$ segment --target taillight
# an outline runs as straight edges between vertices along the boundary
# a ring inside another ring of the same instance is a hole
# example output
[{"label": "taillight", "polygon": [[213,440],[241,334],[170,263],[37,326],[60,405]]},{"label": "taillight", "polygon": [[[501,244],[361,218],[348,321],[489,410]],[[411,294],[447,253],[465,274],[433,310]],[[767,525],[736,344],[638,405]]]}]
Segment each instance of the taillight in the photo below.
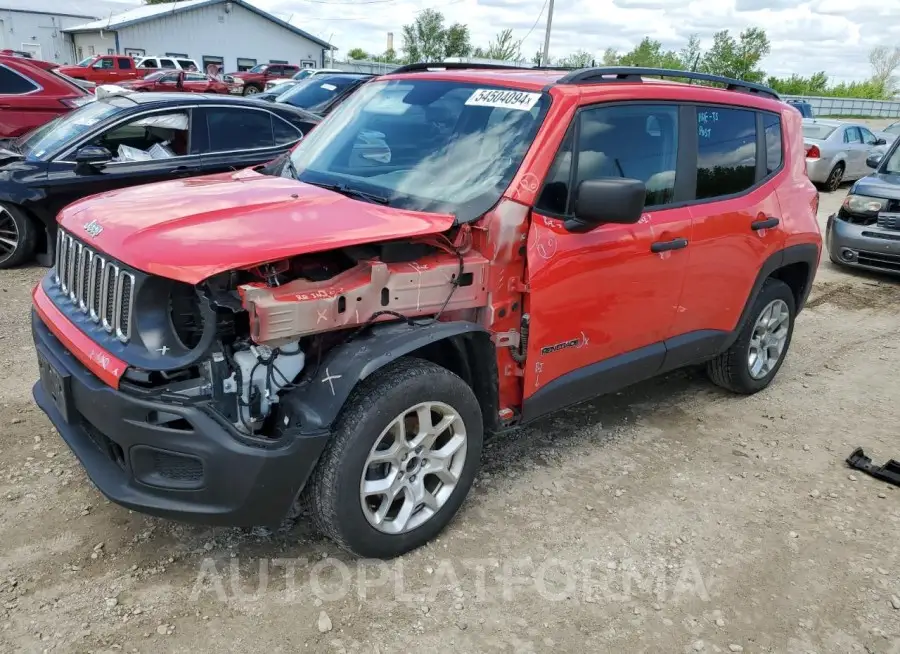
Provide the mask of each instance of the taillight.
[{"label": "taillight", "polygon": [[806,148],[806,158],[820,158],[821,154],[819,148],[815,145],[813,145]]}]

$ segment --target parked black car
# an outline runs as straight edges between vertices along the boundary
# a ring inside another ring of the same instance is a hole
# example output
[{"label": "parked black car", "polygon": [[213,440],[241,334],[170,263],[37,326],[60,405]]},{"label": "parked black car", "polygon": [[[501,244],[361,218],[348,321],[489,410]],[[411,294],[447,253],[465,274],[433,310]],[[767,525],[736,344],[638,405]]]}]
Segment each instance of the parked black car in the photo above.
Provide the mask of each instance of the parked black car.
[{"label": "parked black car", "polygon": [[322,119],[318,116],[288,104],[276,104],[228,96],[175,93],[134,93],[97,99],[17,139],[0,140],[0,270],[27,262],[36,254],[40,263],[52,266],[56,229],[55,217],[61,208],[83,197],[123,187],[170,179],[222,172],[267,163],[290,149]]},{"label": "parked black car", "polygon": [[318,75],[302,81],[288,90],[278,95],[275,104],[287,104],[310,112],[322,117],[327,115],[340,104],[365,82],[375,77],[374,75],[354,73],[335,73],[326,75]]}]

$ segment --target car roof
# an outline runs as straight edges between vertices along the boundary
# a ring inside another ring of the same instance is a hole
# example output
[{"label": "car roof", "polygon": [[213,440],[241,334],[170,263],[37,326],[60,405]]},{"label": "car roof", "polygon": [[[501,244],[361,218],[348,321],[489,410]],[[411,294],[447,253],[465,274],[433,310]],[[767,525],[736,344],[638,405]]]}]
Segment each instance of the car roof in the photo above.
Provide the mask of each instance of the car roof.
[{"label": "car roof", "polygon": [[804,124],[819,124],[832,127],[849,126],[858,126],[860,123],[830,119],[808,118],[803,119]]},{"label": "car roof", "polygon": [[202,105],[230,105],[238,107],[248,107],[265,108],[271,110],[292,112],[304,118],[319,119],[316,115],[291,105],[275,104],[264,101],[259,101],[241,96],[237,97],[225,94],[215,94],[172,92],[134,92],[136,93],[116,94],[96,101],[101,102],[114,98],[126,98],[134,103],[136,108],[172,107]]},{"label": "car roof", "polygon": [[[585,88],[622,88],[658,85],[673,89],[678,89],[705,98],[728,97],[729,104],[745,104],[747,96],[758,98],[765,104],[774,100],[780,102],[778,94],[772,89],[761,84],[692,71],[640,67],[614,66],[577,69],[534,67],[530,68],[490,64],[474,64],[457,62],[443,63],[437,62],[406,65],[385,74],[383,78],[408,80],[422,78],[511,87],[526,91],[548,91],[551,87],[566,89],[561,92],[578,93]],[[741,94],[742,100],[734,95],[735,91]],[[707,83],[720,84],[719,88],[711,86]],[[676,80],[691,80],[690,84]],[[692,84],[696,80],[707,84]],[[774,109],[774,102],[769,106]]]}]

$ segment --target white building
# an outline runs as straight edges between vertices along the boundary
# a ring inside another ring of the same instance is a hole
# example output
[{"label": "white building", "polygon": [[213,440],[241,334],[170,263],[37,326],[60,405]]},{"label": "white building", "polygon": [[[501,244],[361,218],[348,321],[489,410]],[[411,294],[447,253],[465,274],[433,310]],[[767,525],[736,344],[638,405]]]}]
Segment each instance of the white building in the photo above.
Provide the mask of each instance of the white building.
[{"label": "white building", "polygon": [[71,46],[66,37],[63,29],[81,24],[86,21],[100,18],[132,8],[137,3],[108,2],[104,0],[0,0],[0,50],[7,49],[29,53],[35,58],[61,63],[75,63]]},{"label": "white building", "polygon": [[309,67],[322,67],[330,44],[258,8],[245,0],[186,0],[179,2],[141,6],[105,19],[68,27],[64,30],[71,37],[74,59],[79,60],[95,54],[129,54],[133,56],[169,55],[195,59],[205,69],[213,63],[228,72],[248,69],[262,63],[286,63]]}]

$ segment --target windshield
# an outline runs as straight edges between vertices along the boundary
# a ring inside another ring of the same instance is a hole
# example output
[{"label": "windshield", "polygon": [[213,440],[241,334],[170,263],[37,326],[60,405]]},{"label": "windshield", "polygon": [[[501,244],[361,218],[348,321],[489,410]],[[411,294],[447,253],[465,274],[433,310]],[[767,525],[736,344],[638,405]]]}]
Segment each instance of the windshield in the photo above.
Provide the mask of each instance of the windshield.
[{"label": "windshield", "polygon": [[142,78],[142,81],[156,81],[171,73],[164,71],[158,71],[150,74]]},{"label": "windshield", "polygon": [[312,69],[303,69],[296,73],[291,79],[298,80],[302,80],[307,78],[314,74]]},{"label": "windshield", "polygon": [[296,85],[276,98],[279,103],[286,103],[313,112],[318,112],[325,109],[332,99],[348,87],[359,82],[358,78],[352,77],[327,77],[318,76],[307,79],[304,83]]},{"label": "windshield", "polygon": [[78,64],[75,64],[79,67],[86,67],[94,60],[93,56],[81,60]]},{"label": "windshield", "polygon": [[803,137],[805,138],[821,140],[827,139],[837,128],[833,126],[821,124],[804,124],[802,128]]},{"label": "windshield", "polygon": [[889,153],[879,171],[882,174],[900,175],[900,143],[896,143]]},{"label": "windshield", "polygon": [[388,80],[367,83],[303,139],[291,155],[294,170],[302,182],[335,187],[349,195],[362,193],[379,198],[386,204],[399,208],[453,214],[461,223],[477,219],[496,203],[517,171],[548,109],[549,97],[545,94],[435,80]]},{"label": "windshield", "polygon": [[249,72],[254,73],[261,73],[265,72],[268,68],[268,65],[263,64],[259,64],[251,68]]},{"label": "windshield", "polygon": [[16,144],[17,148],[26,158],[36,160],[42,159],[46,154],[56,151],[72,140],[87,132],[100,122],[118,112],[122,110],[123,106],[104,101],[94,101],[55,119],[20,138]]}]

